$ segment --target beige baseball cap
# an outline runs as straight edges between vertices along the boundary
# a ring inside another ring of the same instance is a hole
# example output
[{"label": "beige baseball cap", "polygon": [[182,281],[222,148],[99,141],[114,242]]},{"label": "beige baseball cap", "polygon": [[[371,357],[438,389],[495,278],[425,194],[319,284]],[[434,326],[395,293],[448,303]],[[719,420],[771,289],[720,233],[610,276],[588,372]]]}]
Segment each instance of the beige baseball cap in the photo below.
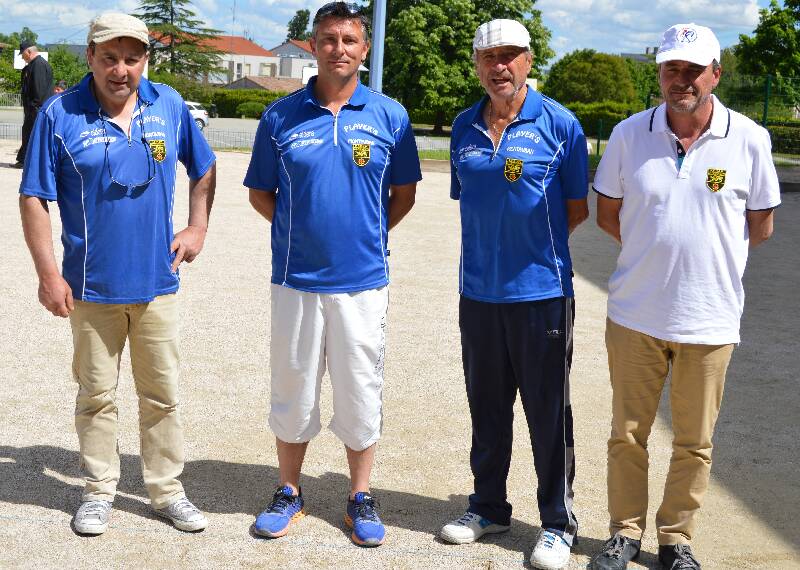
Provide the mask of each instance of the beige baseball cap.
[{"label": "beige baseball cap", "polygon": [[149,36],[147,26],[142,20],[127,14],[119,13],[106,13],[97,17],[91,21],[89,32],[87,36],[87,44],[96,43],[101,43],[121,37],[130,37],[139,40],[145,45],[149,45]]},{"label": "beige baseball cap", "polygon": [[477,51],[502,46],[513,46],[530,49],[530,35],[527,29],[520,23],[514,20],[504,19],[497,19],[481,24],[476,30],[473,42],[473,50]]}]

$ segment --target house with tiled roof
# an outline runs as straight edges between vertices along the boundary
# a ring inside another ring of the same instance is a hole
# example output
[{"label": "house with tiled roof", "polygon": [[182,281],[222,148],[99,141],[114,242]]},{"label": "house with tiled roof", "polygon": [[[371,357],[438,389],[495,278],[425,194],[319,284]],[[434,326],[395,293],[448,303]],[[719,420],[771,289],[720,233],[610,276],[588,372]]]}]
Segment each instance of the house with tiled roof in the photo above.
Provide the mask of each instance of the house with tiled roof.
[{"label": "house with tiled roof", "polygon": [[280,61],[279,76],[297,78],[299,79],[303,77],[303,68],[315,64],[316,60],[311,50],[310,42],[291,39],[271,49],[271,52],[280,57]]},{"label": "house with tiled roof", "polygon": [[[219,65],[224,71],[219,73],[211,74],[204,78],[209,84],[224,85],[248,76],[276,77],[279,73],[280,57],[243,36],[220,35],[213,38],[202,40],[203,44],[207,45],[221,52]],[[165,45],[169,45],[169,38],[160,36],[157,32],[150,32],[151,36],[155,42]]]},{"label": "house with tiled roof", "polygon": [[275,92],[280,92],[291,93],[301,88],[303,85],[300,79],[275,77],[247,76],[232,82],[225,87],[228,89],[262,89]]}]

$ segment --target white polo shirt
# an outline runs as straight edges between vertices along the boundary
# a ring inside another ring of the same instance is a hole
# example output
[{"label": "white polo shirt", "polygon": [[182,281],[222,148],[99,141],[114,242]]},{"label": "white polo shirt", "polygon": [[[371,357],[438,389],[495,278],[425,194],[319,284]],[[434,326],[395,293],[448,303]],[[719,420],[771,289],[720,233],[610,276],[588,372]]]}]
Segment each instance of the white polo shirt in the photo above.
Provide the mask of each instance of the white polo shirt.
[{"label": "white polo shirt", "polygon": [[780,205],[779,183],[771,155],[771,145],[768,132],[748,118],[727,108],[714,96],[711,126],[689,149],[679,170],[677,160],[677,138],[667,125],[665,104],[639,113],[618,124],[613,131],[594,179],[593,189],[606,197],[623,200],[620,214],[622,247],[615,270],[609,282],[608,316],[615,323],[667,341],[701,344],[739,343],[739,325],[744,303],[742,279],[748,255],[749,239],[745,210],[766,210]]}]

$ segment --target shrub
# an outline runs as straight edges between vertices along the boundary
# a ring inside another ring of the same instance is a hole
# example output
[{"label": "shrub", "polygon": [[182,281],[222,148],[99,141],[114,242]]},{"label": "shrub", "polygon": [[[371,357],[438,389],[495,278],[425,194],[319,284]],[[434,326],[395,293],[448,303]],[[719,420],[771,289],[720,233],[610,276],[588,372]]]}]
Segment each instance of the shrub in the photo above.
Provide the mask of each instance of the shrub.
[{"label": "shrub", "polygon": [[263,111],[264,107],[273,101],[287,94],[284,92],[274,92],[257,89],[243,89],[239,90],[219,89],[214,92],[212,103],[216,105],[218,113],[220,117],[237,117],[241,116],[238,112],[239,105],[246,102],[255,102],[261,105],[260,111]]},{"label": "shrub", "polygon": [[768,129],[770,133],[772,145],[772,151],[777,153],[800,154],[800,128],[784,126],[769,126]]},{"label": "shrub", "polygon": [[262,103],[255,101],[245,101],[236,108],[236,117],[259,118],[263,112],[265,107]]},{"label": "shrub", "polygon": [[572,103],[567,106],[578,118],[587,137],[594,137],[599,136],[607,138],[616,124],[633,114],[642,110],[645,106],[639,102],[622,103],[613,101],[604,101],[593,103]]}]

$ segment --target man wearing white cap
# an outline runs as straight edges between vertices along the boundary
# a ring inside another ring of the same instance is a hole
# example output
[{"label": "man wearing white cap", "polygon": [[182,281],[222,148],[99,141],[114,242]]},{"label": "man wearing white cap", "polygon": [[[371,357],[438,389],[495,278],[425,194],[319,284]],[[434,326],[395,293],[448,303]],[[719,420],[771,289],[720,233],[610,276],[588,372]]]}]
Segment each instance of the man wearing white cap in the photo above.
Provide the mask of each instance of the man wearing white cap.
[{"label": "man wearing white cap", "polygon": [[[74,343],[73,375],[79,386],[75,414],[85,485],[81,504],[72,522],[76,533],[97,535],[106,531],[120,473],[117,433],[116,389],[121,355],[128,340],[139,405],[139,415],[143,477],[154,511],[184,531],[205,529],[208,520],[186,497],[179,478],[184,466],[183,432],[178,413],[178,265],[194,260],[203,247],[215,186],[215,157],[179,95],[168,86],[150,83],[142,77],[148,54],[148,30],[143,22],[129,15],[110,13],[91,21],[86,59],[91,70],[78,85],[48,100],[39,113],[30,142],[19,194],[24,233],[39,277],[39,300],[53,315],[70,318]],[[178,160],[185,166],[190,179],[188,227],[174,234],[172,216]],[[60,273],[53,254],[48,201],[57,201],[62,222],[63,269]]]},{"label": "man wearing white cap", "polygon": [[473,43],[476,72],[488,95],[454,119],[451,141],[451,197],[460,203],[462,234],[459,317],[464,371],[472,424],[471,465],[475,486],[464,515],[442,527],[441,538],[452,543],[469,543],[488,533],[504,532],[510,528],[512,508],[507,499],[506,482],[511,459],[514,401],[519,390],[529,429],[538,484],[537,497],[542,529],[530,559],[535,568],[556,569],[567,565],[578,523],[572,511],[574,467],[572,416],[569,394],[574,298],[568,240],[570,232],[587,217],[587,144],[578,120],[563,106],[527,87],[526,80],[532,65],[529,31],[516,20],[494,20],[478,27]]},{"label": "man wearing white cap", "polygon": [[647,441],[668,374],[674,441],[663,499],[656,518],[661,566],[671,570],[701,568],[689,546],[695,531],[695,517],[707,488],[710,474],[713,430],[719,411],[727,367],[735,344],[739,342],[739,327],[744,299],[742,280],[749,249],[771,237],[774,209],[781,202],[768,132],[747,118],[723,106],[712,94],[721,77],[719,44],[711,29],[693,24],[679,24],[665,31],[656,60],[664,104],[633,116],[615,126],[594,180],[598,225],[622,245],[615,272],[610,279],[606,339],[613,396],[611,435],[608,444],[608,494],[611,538],[591,564],[595,570],[621,570],[638,555],[648,509]]}]

